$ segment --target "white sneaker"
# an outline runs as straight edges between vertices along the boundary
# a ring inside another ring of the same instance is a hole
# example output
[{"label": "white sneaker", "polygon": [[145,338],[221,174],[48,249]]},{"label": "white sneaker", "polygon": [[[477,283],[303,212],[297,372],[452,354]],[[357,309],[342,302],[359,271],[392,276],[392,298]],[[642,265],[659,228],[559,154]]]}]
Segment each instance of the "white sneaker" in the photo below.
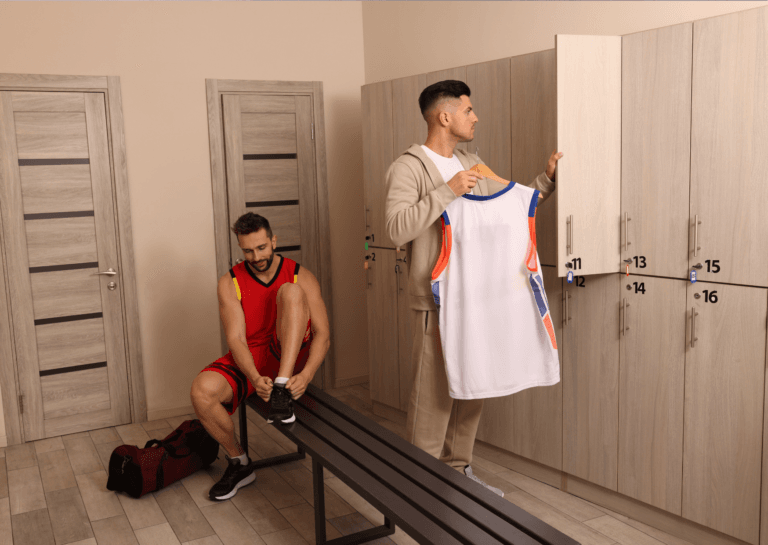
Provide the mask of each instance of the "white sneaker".
[{"label": "white sneaker", "polygon": [[464,470],[465,475],[471,479],[477,482],[486,488],[500,496],[503,497],[504,495],[503,491],[488,484],[483,481],[476,476],[474,474],[472,470],[471,466],[467,465]]}]

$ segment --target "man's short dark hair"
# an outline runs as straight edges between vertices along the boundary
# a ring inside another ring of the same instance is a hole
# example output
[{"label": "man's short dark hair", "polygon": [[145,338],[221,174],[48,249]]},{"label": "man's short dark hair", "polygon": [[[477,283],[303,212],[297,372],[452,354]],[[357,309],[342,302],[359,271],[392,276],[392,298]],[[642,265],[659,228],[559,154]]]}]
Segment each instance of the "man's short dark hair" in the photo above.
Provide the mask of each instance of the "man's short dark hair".
[{"label": "man's short dark hair", "polygon": [[439,101],[446,98],[452,98],[459,99],[463,95],[470,96],[470,90],[467,84],[461,81],[455,80],[444,80],[430,85],[423,90],[419,97],[419,104],[422,115],[426,118],[426,113]]},{"label": "man's short dark hair", "polygon": [[259,215],[252,212],[248,212],[238,218],[231,230],[237,235],[245,235],[265,229],[268,237],[271,239],[273,235],[270,225],[267,219]]}]

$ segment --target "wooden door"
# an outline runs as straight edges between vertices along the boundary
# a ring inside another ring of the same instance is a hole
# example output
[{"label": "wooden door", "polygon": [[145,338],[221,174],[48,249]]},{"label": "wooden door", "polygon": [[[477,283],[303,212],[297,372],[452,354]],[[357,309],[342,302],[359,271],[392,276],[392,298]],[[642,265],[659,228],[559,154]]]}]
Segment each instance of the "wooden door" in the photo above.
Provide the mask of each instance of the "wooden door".
[{"label": "wooden door", "polygon": [[765,250],[768,225],[765,204],[768,200],[768,185],[765,180],[768,169],[768,65],[768,8],[744,11],[694,22],[693,54],[690,231],[689,266],[702,265],[698,272],[699,280],[759,286],[768,286],[768,254]]},{"label": "wooden door", "polygon": [[586,36],[557,34],[556,39],[557,105],[557,149],[565,154],[557,165],[558,219],[558,275],[565,276],[567,272],[566,263],[572,264],[576,275],[585,275],[616,272],[620,264],[619,238],[621,154],[621,36]]},{"label": "wooden door", "polygon": [[[557,101],[556,60],[555,49],[511,57],[511,124],[512,180],[528,185],[545,169],[550,155],[557,145]],[[557,202],[559,192],[556,185],[555,192],[537,207],[536,218],[537,250],[542,264],[557,266]]]},{"label": "wooden door", "polygon": [[[314,172],[314,137],[311,125],[311,97],[304,95],[224,94],[223,99],[224,125],[230,226],[245,212],[253,212],[268,219],[278,245],[276,252],[297,261],[315,274],[319,274],[317,250],[317,196]],[[232,263],[243,256],[236,236],[230,232]]]},{"label": "wooden door", "polygon": [[631,260],[630,271],[646,275],[687,278],[687,262],[690,171],[690,156],[692,24],[687,23],[629,35],[622,36],[622,57],[621,254],[622,260]]},{"label": "wooden door", "polygon": [[411,306],[409,287],[409,269],[410,265],[405,251],[395,251],[397,283],[398,340],[399,384],[400,409],[407,412],[413,383],[412,349],[413,343],[413,313]]},{"label": "wooden door", "polygon": [[763,405],[766,352],[766,319],[768,315],[768,297],[766,289],[699,282],[687,286],[687,308],[688,335],[686,347],[684,440],[682,517],[754,544],[757,544],[759,527]]},{"label": "wooden door", "polygon": [[621,275],[620,280],[621,318],[619,408],[618,492],[675,514],[681,515],[683,437],[683,411],[685,368],[685,320],[686,282],[679,280],[632,275],[628,277]]},{"label": "wooden door", "polygon": [[368,341],[368,351],[370,370],[369,374],[371,399],[395,408],[400,408],[400,379],[398,359],[398,294],[395,250],[388,249],[369,248],[367,255],[368,268],[367,273]]},{"label": "wooden door", "polygon": [[558,277],[554,267],[542,267],[542,271],[548,303],[558,345],[561,373],[561,382],[551,386],[530,388],[506,397],[487,399],[484,404],[483,413],[478,431],[478,439],[553,468],[562,469],[562,406],[563,317],[562,288],[563,279]]},{"label": "wooden door", "polygon": [[[447,80],[457,80],[467,83],[467,76],[466,67],[462,66],[454,68],[432,72],[426,74],[426,82],[427,86],[440,81]],[[470,142],[459,142],[456,146],[457,149],[462,149],[468,151],[474,152],[475,146]]]},{"label": "wooden door", "polygon": [[473,141],[467,144],[468,151],[478,154],[488,166],[498,175],[507,180],[512,180],[511,157],[512,159],[510,100],[510,65],[509,58],[470,65],[466,67],[466,81],[472,93],[470,98],[478,119]]},{"label": "wooden door", "polygon": [[619,274],[575,277],[573,283],[564,283],[564,304],[563,405],[563,471],[567,473],[615,491],[617,486],[619,342]]},{"label": "wooden door", "polygon": [[362,142],[363,146],[363,171],[366,229],[366,241],[371,246],[395,248],[387,233],[385,218],[385,205],[387,192],[385,174],[395,158],[393,154],[393,103],[391,82],[386,81],[362,86],[361,91],[361,102],[363,122]]},{"label": "wooden door", "polygon": [[394,145],[394,158],[398,157],[411,145],[415,143],[421,145],[425,143],[427,138],[427,124],[421,113],[418,101],[420,94],[427,86],[427,78],[425,73],[408,77],[391,80],[392,88]]},{"label": "wooden door", "polygon": [[[0,197],[17,366],[25,441],[128,423],[130,416],[121,290],[115,288],[124,280],[119,269],[107,120],[103,92],[26,92],[0,92],[0,160],[2,181]],[[115,274],[99,275],[110,270]]]}]

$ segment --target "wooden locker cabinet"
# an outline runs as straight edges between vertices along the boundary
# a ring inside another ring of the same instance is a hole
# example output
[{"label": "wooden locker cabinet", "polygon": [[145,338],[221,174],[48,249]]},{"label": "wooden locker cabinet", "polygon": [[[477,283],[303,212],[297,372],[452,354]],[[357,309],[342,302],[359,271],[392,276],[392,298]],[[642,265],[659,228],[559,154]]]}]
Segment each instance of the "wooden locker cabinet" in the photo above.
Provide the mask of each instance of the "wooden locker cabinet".
[{"label": "wooden locker cabinet", "polygon": [[768,184],[765,179],[768,167],[768,61],[768,9],[764,7],[693,22],[693,75],[692,86],[690,235],[689,266],[702,265],[698,272],[698,280],[768,287],[768,254],[765,250],[768,225],[765,204],[768,200]]},{"label": "wooden locker cabinet", "polygon": [[761,288],[698,282],[687,285],[687,341],[686,348],[682,517],[754,544],[758,542],[760,511],[760,492],[764,387],[766,355],[766,319],[768,315],[768,291]]},{"label": "wooden locker cabinet", "polygon": [[405,251],[401,249],[395,253],[396,264],[395,269],[397,290],[398,326],[398,351],[399,385],[400,398],[399,409],[407,412],[413,383],[412,353],[413,337],[413,312],[410,307],[409,282],[409,262]]},{"label": "wooden locker cabinet", "polygon": [[400,400],[398,364],[398,326],[397,279],[395,272],[395,251],[390,249],[370,248],[366,254],[368,265],[367,272],[368,346],[370,391],[372,400],[393,407],[400,407]]},{"label": "wooden locker cabinet", "polygon": [[510,79],[510,59],[503,59],[466,66],[466,81],[472,93],[470,99],[478,119],[474,137],[472,142],[467,143],[467,150],[480,156],[486,164],[490,166],[494,173],[507,180],[512,180],[511,157],[511,128]]},{"label": "wooden locker cabinet", "polygon": [[590,275],[617,271],[620,261],[619,239],[621,132],[621,36],[590,36],[557,34],[556,38],[557,126],[557,149],[565,154],[557,165],[557,263],[559,276],[566,276],[569,263],[577,275]]},{"label": "wooden locker cabinet", "polygon": [[692,22],[623,36],[622,45],[621,250],[621,260],[630,260],[630,273],[685,279],[688,273],[689,191],[690,179]]},{"label": "wooden locker cabinet", "polygon": [[483,412],[477,434],[478,439],[553,468],[562,469],[562,412],[563,311],[563,279],[558,277],[555,267],[542,267],[542,275],[558,346],[558,354],[560,362],[560,382],[551,386],[530,388],[509,396],[487,399],[484,403]]},{"label": "wooden locker cabinet", "polygon": [[677,515],[681,514],[683,451],[683,409],[685,378],[685,325],[686,281],[634,275],[620,275],[620,297],[621,309],[620,322],[618,492]]},{"label": "wooden locker cabinet", "polygon": [[[552,49],[511,58],[511,122],[512,180],[528,183],[539,175],[545,168],[550,155],[557,145],[556,50]],[[539,204],[536,214],[537,249],[542,265],[557,266],[557,204],[559,192],[557,188],[544,202]]]},{"label": "wooden locker cabinet", "polygon": [[571,284],[564,282],[564,296],[563,337],[564,341],[563,370],[563,471],[616,492],[617,486],[619,348],[619,274],[576,276]]},{"label": "wooden locker cabinet", "polygon": [[363,168],[365,213],[365,236],[369,245],[382,247],[395,248],[386,231],[385,215],[386,186],[385,173],[395,158],[393,154],[393,127],[392,118],[393,112],[392,83],[387,81],[361,86],[361,100],[363,123],[362,139],[363,149]]},{"label": "wooden locker cabinet", "polygon": [[[421,114],[418,99],[421,93],[427,85],[426,80],[426,74],[421,74],[392,80],[392,94],[393,114],[392,123],[394,134],[394,158],[398,157],[409,147],[414,143],[423,144],[427,137],[427,125]],[[381,201],[380,206],[384,206],[385,202]]]}]

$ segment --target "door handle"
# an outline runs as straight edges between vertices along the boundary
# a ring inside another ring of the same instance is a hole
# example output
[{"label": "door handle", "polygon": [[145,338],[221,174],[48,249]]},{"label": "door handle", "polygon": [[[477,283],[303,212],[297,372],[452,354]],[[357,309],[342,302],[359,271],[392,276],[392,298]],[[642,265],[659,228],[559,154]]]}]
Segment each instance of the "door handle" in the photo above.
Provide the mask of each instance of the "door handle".
[{"label": "door handle", "polygon": [[627,313],[626,309],[630,306],[626,301],[625,297],[623,300],[623,321],[622,334],[626,336],[626,332],[630,329],[627,325]]},{"label": "door handle", "polygon": [[695,215],[695,222],[694,229],[695,227],[694,236],[694,255],[696,258],[698,254],[698,250],[701,250],[700,246],[698,246],[698,227],[701,223],[701,222],[698,215]]},{"label": "door handle", "polygon": [[570,255],[573,253],[572,250],[572,215],[569,215],[566,220],[567,228],[567,233],[566,240],[567,250],[566,255]]},{"label": "door handle", "polygon": [[628,239],[628,222],[632,220],[628,216],[628,212],[625,212],[625,250],[629,251],[628,250],[628,246],[631,244]]},{"label": "door handle", "polygon": [[366,206],[365,209],[365,227],[366,229],[370,227],[369,225],[368,218],[369,207]]},{"label": "door handle", "polygon": [[695,307],[692,307],[691,320],[691,347],[694,348],[695,346],[695,342],[699,339],[696,337],[695,330],[695,318],[698,314],[695,309]]},{"label": "door handle", "polygon": [[92,274],[97,275],[103,275],[112,276],[117,275],[117,273],[114,269],[110,268],[106,271],[100,271]]},{"label": "door handle", "polygon": [[400,281],[401,269],[398,263],[395,266],[395,270],[397,278],[397,286],[398,292],[399,292],[404,290],[400,287]]},{"label": "door handle", "polygon": [[568,300],[571,296],[570,292],[566,291],[565,290],[563,298],[564,303],[564,307],[563,326],[567,326],[568,321],[573,318],[568,316],[569,312]]}]

